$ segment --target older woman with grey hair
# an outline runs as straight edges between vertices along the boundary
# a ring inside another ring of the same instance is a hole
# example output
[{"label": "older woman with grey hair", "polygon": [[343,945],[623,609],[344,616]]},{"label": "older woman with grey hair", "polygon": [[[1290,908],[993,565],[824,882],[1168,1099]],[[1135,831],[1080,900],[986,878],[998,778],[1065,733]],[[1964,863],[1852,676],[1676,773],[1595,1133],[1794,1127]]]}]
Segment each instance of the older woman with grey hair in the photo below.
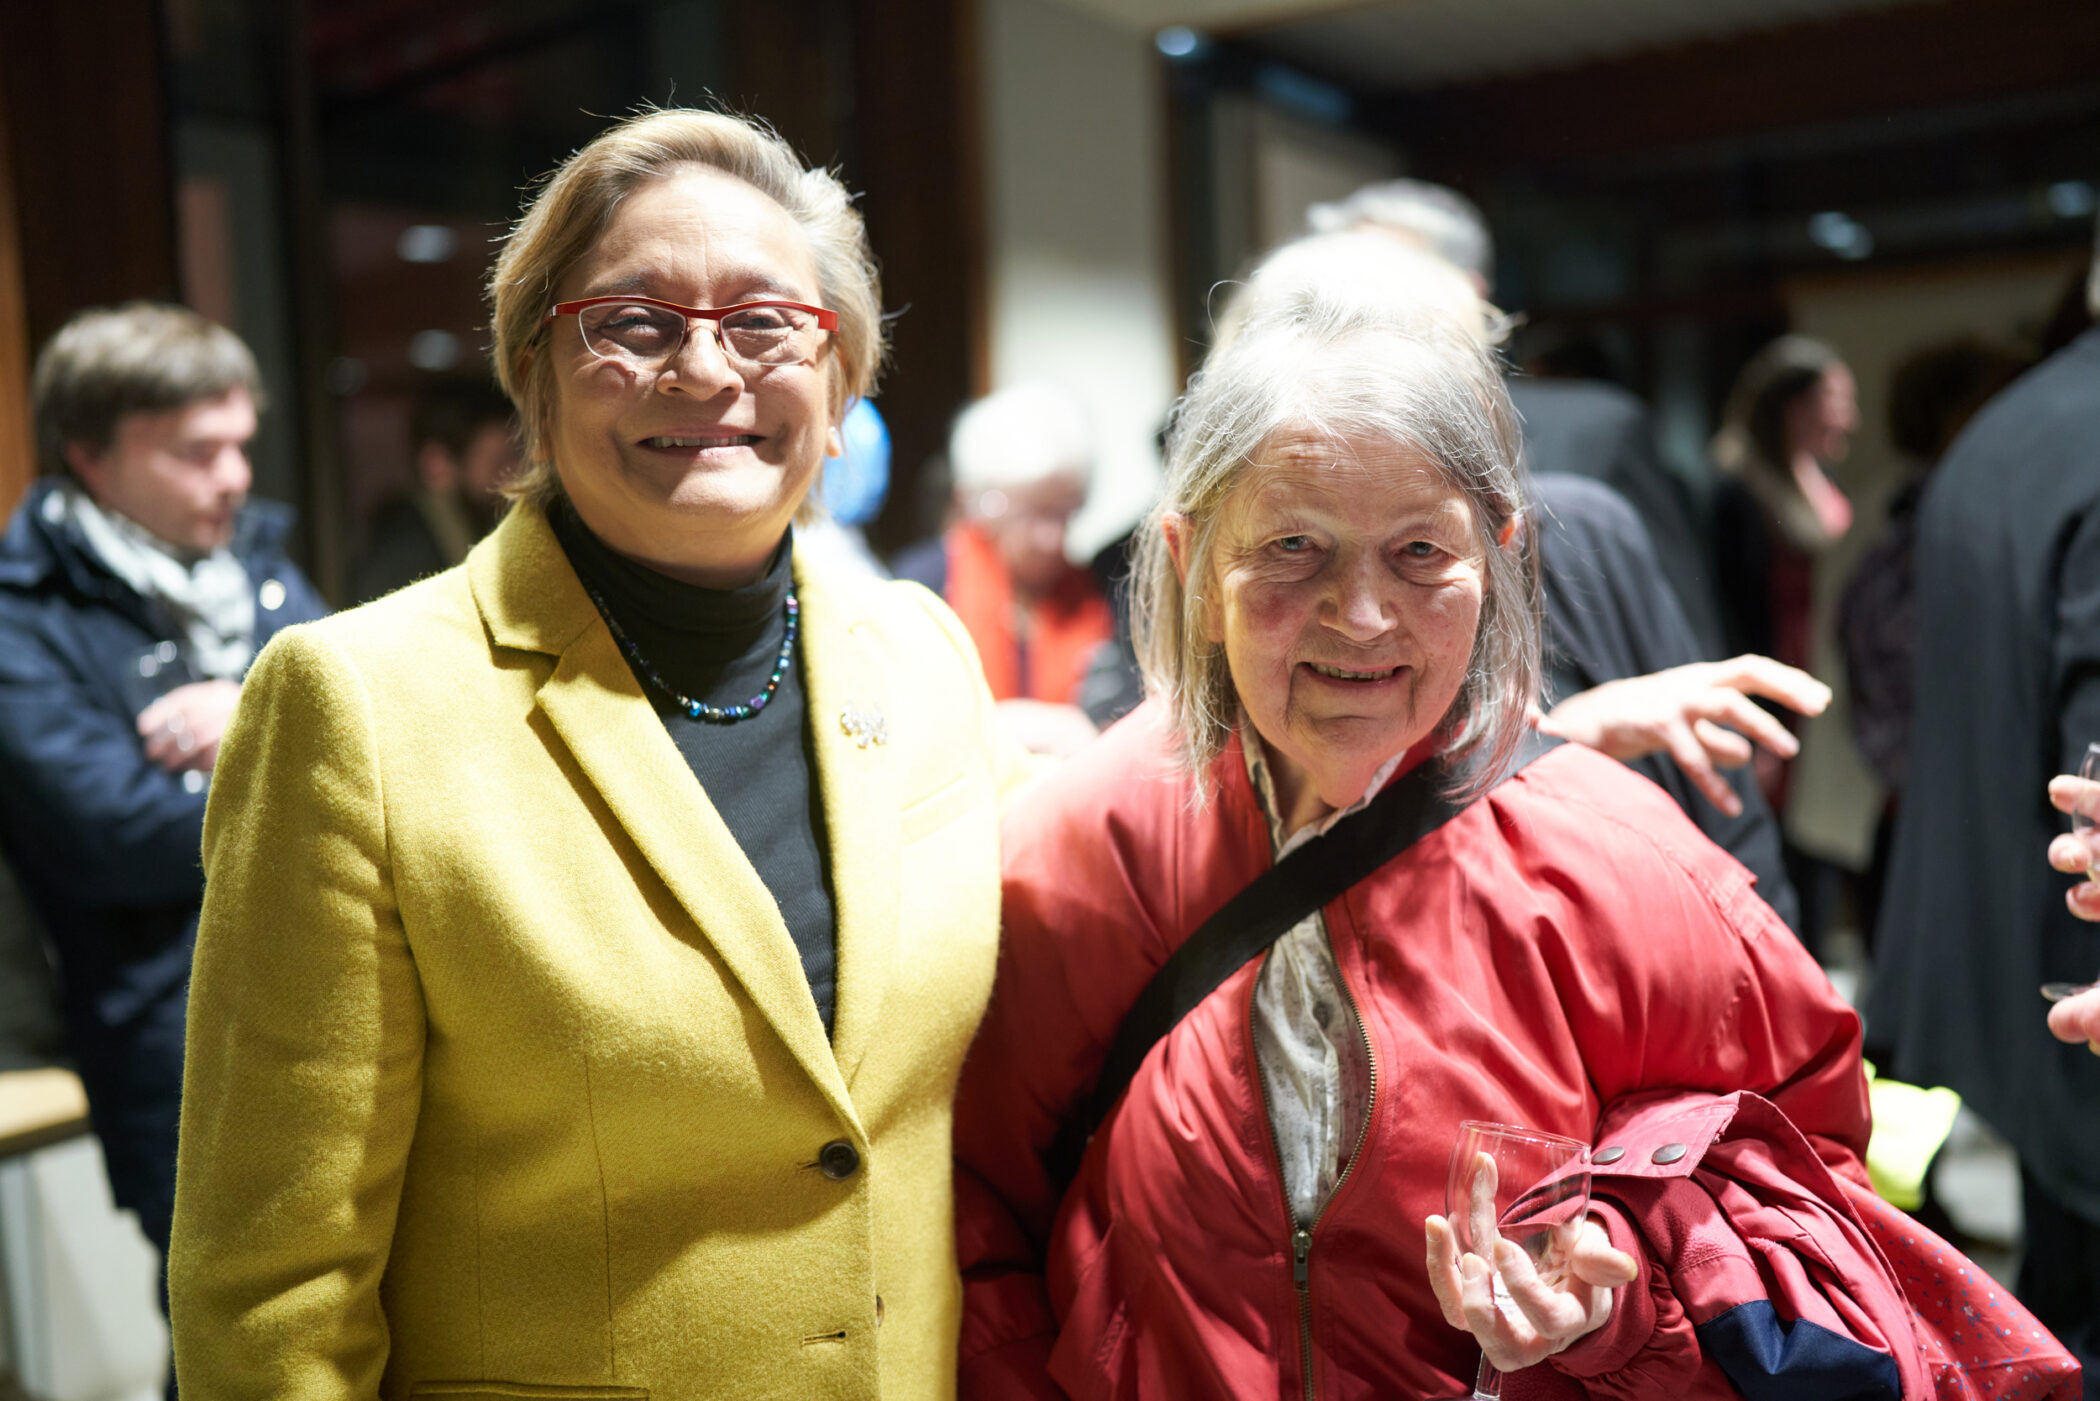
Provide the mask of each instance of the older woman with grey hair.
[{"label": "older woman with grey hair", "polygon": [[878,289],[861,222],[841,184],[756,123],[717,113],[657,110],[609,128],[540,186],[498,260],[489,286],[496,364],[525,426],[529,460],[507,519],[457,568],[271,645],[257,664],[219,765],[203,839],[208,888],[198,942],[171,1271],[179,1383],[197,1397],[938,1397],[950,1390],[959,1301],[950,1206],[951,1089],[993,976],[998,889],[991,703],[963,628],[922,589],[829,578],[793,537],[850,401],[869,391],[883,350]]},{"label": "older woman with grey hair", "polygon": [[1135,598],[1151,700],[1008,814],[1003,847],[1005,944],[992,1006],[965,1068],[957,1111],[959,1232],[966,1291],[959,1391],[965,1396],[1431,1396],[1460,1394],[1482,1356],[1503,1369],[1542,1364],[1609,1395],[1730,1395],[1729,1375],[1691,1339],[1666,1231],[1601,1198],[1550,1272],[1503,1252],[1463,1258],[1444,1218],[1447,1163],[1462,1120],[1506,1121],[1605,1145],[1649,1177],[1691,1173],[1701,1156],[1651,1142],[1740,1090],[1767,1096],[1818,1148],[1786,1166],[1835,1195],[1837,1177],[1861,1189],[1868,1118],[1855,1018],[1733,862],[1696,832],[1661,792],[1614,761],[1572,743],[1540,752],[1526,719],[1539,687],[1538,596],[1514,416],[1478,327],[1347,304],[1315,288],[1254,311],[1193,382],[1173,427],[1166,495],[1148,524]]}]

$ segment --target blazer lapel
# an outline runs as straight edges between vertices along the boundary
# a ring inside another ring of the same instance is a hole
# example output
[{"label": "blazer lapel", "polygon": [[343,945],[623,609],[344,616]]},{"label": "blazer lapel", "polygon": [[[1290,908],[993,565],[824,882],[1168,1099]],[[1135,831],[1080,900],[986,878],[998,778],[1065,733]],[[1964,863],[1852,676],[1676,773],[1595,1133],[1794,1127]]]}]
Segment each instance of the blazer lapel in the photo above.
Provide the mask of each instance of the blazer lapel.
[{"label": "blazer lapel", "polygon": [[772,897],[679,753],[538,510],[521,506],[469,560],[470,578],[494,642],[558,656],[557,664],[537,692],[537,704],[620,825],[791,1052],[849,1122],[858,1123],[837,1061],[825,1036],[796,949]]},{"label": "blazer lapel", "polygon": [[838,991],[833,1046],[839,1069],[849,1087],[875,1036],[898,954],[900,893],[899,780],[894,749],[877,732],[892,717],[894,696],[882,654],[866,637],[842,591],[835,593],[808,569],[799,551],[795,561],[805,646],[803,664],[818,781],[825,817],[837,918]]}]

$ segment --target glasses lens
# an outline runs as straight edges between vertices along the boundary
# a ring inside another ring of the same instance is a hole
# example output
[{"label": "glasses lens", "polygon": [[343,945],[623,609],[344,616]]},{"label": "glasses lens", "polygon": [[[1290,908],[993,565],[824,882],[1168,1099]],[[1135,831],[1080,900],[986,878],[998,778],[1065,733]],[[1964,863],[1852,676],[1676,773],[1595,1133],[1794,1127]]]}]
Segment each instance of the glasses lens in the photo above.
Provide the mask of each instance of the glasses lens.
[{"label": "glasses lens", "polygon": [[735,311],[720,320],[723,344],[731,354],[746,361],[763,364],[788,363],[808,358],[814,353],[818,331],[816,317],[792,307],[763,306]]},{"label": "glasses lens", "polygon": [[585,308],[578,317],[587,346],[599,355],[649,363],[665,359],[678,348],[684,332],[685,320],[675,312],[639,304],[607,304]]}]

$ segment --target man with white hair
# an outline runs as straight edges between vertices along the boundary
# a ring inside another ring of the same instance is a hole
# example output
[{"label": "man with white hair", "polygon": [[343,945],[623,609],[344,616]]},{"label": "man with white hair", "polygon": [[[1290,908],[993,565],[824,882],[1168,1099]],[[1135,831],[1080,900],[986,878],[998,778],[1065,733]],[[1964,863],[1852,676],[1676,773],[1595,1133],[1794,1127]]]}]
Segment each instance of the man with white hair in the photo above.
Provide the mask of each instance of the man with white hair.
[{"label": "man with white hair", "polygon": [[1397,179],[1363,186],[1341,201],[1317,204],[1308,209],[1307,224],[1313,233],[1336,233],[1358,230],[1380,233],[1423,249],[1466,274],[1482,297],[1490,293],[1493,275],[1493,241],[1481,212],[1473,202],[1450,188],[1413,179]]},{"label": "man with white hair", "polygon": [[897,577],[922,583],[943,597],[969,631],[1004,721],[1033,750],[1063,753],[1093,736],[1093,727],[1074,703],[1091,659],[1115,629],[1110,607],[1091,573],[1072,564],[1066,554],[1066,527],[1088,498],[1096,448],[1087,416],[1072,395],[1051,383],[1031,382],[1005,388],[965,408],[950,436],[955,522],[940,538],[909,548],[893,562]]},{"label": "man with white hair", "polygon": [[[1877,971],[1867,1004],[1868,1045],[1887,1048],[1892,1072],[1919,1083],[1947,1083],[2017,1148],[2023,1181],[2026,1247],[2016,1293],[2084,1361],[2092,1397],[2100,1336],[2100,1059],[2051,1040],[2036,988],[2044,982],[2090,983],[2100,962],[2100,942],[2065,901],[2075,877],[2052,874],[2040,855],[2063,825],[2043,795],[2052,775],[2077,773],[2088,744],[2100,740],[2100,328],[2092,329],[2012,384],[1976,414],[1937,468],[1919,506],[1916,554],[1918,655],[1913,754],[1877,936]],[[2100,1032],[2100,1004],[2084,999],[2059,1007],[2058,1032],[2079,1041]],[[2088,298],[2100,314],[2100,247]]]}]

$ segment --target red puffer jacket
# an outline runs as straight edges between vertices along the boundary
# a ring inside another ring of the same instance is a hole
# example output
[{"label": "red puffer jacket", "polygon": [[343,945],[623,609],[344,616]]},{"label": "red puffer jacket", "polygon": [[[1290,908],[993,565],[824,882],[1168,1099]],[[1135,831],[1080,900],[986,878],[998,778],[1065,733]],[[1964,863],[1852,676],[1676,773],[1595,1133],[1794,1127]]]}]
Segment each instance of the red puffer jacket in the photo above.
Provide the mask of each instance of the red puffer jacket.
[{"label": "red puffer jacket", "polygon": [[[1269,838],[1235,747],[1215,765],[1211,805],[1196,809],[1157,706],[1147,705],[1017,806],[1005,828],[1005,939],[996,993],[963,1075],[956,1124],[959,1239],[966,1294],[959,1384],[963,1397],[1449,1396],[1465,1392],[1479,1354],[1470,1336],[1445,1324],[1425,1276],[1422,1218],[1441,1210],[1448,1156],[1461,1119],[1511,1121],[1591,1140],[1607,1107],[1653,1092],[1763,1095],[1800,1129],[1823,1180],[1863,1185],[1868,1112],[1857,1021],[1735,863],[1701,836],[1659,790],[1610,759],[1567,745],[1535,762],[1323,911],[1341,972],[1369,1042],[1374,1082],[1364,1139],[1332,1197],[1296,1251],[1255,1061],[1250,1021],[1255,964],[1232,976],[1154,1049],[1062,1195],[1043,1164],[1062,1119],[1080,1103],[1124,1014],[1167,954],[1271,861]],[[1645,1256],[1643,1298],[1552,1363],[1595,1395],[1686,1398],[1737,1394],[1651,1292],[1681,1264]]]}]

